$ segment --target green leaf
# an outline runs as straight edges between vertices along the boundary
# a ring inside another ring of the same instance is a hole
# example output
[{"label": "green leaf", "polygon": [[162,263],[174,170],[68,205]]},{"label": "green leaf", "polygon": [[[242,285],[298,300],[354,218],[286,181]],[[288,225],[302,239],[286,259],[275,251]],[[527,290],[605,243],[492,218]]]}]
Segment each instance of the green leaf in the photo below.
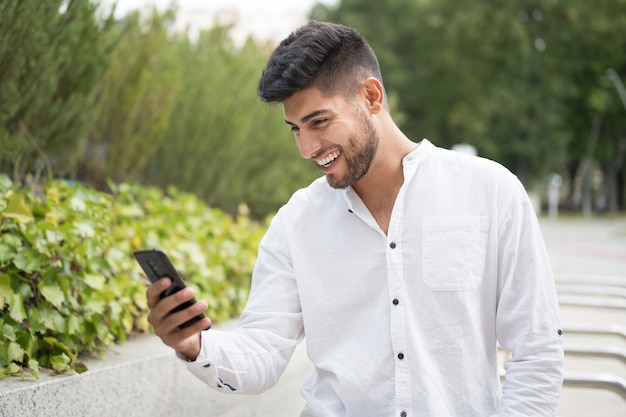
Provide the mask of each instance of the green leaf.
[{"label": "green leaf", "polygon": [[7,372],[5,373],[8,375],[17,375],[20,373],[21,369],[19,365],[17,363],[13,362],[9,364],[6,369]]},{"label": "green leaf", "polygon": [[13,290],[10,285],[11,279],[9,275],[5,273],[0,273],[0,311],[4,308],[5,301],[5,297],[9,297],[9,296],[13,295]]},{"label": "green leaf", "polygon": [[47,259],[44,255],[37,251],[33,249],[26,249],[21,251],[15,256],[14,260],[14,264],[20,269],[27,273],[31,273],[41,268]]},{"label": "green leaf", "polygon": [[33,337],[33,335],[29,332],[21,329],[18,333],[16,342],[20,344],[25,351],[25,354],[30,358],[34,358],[38,349],[39,345],[37,337]]},{"label": "green leaf", "polygon": [[77,231],[79,236],[82,237],[90,238],[95,236],[95,231],[93,225],[86,222],[79,221],[74,223],[74,227]]},{"label": "green leaf", "polygon": [[83,362],[75,362],[73,365],[73,370],[80,374],[85,372],[89,369],[88,368]]},{"label": "green leaf", "polygon": [[34,219],[33,215],[26,203],[23,195],[19,194],[14,194],[9,197],[9,202],[7,207],[1,215],[6,218],[11,218],[15,220],[21,224],[25,224],[33,221]]},{"label": "green leaf", "polygon": [[95,313],[99,315],[103,314],[106,304],[103,300],[99,299],[91,298],[93,299],[88,300],[86,304],[87,309],[90,311]]},{"label": "green leaf", "polygon": [[93,289],[98,290],[102,289],[105,285],[106,279],[103,275],[97,274],[93,274],[87,273],[83,278],[83,282],[87,285]]},{"label": "green leaf", "polygon": [[16,338],[15,327],[5,323],[0,329],[0,335],[1,333],[3,339],[11,341],[16,341]]},{"label": "green leaf", "polygon": [[28,364],[29,371],[34,378],[35,376],[35,379],[39,379],[39,362],[35,359],[29,359]]},{"label": "green leaf", "polygon": [[61,308],[64,301],[65,301],[65,297],[63,292],[58,286],[50,285],[42,285],[40,290],[45,299],[49,301],[53,305],[58,308]]},{"label": "green leaf", "polygon": [[12,185],[12,181],[11,180],[6,174],[0,173],[0,190],[5,190],[9,189]]},{"label": "green leaf", "polygon": [[20,362],[23,361],[25,351],[24,350],[18,343],[14,342],[10,342],[9,344],[8,351],[8,360],[11,361],[16,361]]},{"label": "green leaf", "polygon": [[0,264],[3,264],[10,261],[13,257],[14,256],[14,252],[12,251],[10,246],[6,243],[0,242]]},{"label": "green leaf", "polygon": [[69,366],[71,362],[69,357],[65,354],[59,354],[55,355],[50,355],[50,362],[53,369],[59,372],[66,371],[72,368]]},{"label": "green leaf", "polygon": [[81,212],[85,211],[87,207],[84,201],[81,197],[75,195],[71,198],[70,202],[70,206],[73,211],[77,212]]},{"label": "green leaf", "polygon": [[74,361],[76,358],[68,346],[61,342],[57,339],[53,337],[44,337],[44,341],[51,347],[54,353],[61,353],[66,356],[69,360]]},{"label": "green leaf", "polygon": [[13,294],[8,297],[10,307],[9,312],[10,317],[14,319],[18,323],[22,322],[26,317],[26,312],[24,307],[22,295],[18,293]]},{"label": "green leaf", "polygon": [[79,318],[75,315],[72,315],[68,318],[67,323],[67,333],[71,335],[75,335],[80,334],[81,327]]}]

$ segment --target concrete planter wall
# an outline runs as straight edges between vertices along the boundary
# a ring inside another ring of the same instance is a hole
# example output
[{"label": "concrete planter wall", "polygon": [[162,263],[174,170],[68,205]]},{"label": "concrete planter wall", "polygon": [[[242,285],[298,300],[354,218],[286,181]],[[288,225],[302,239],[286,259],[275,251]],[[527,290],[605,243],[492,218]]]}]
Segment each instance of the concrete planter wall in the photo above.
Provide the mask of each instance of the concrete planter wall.
[{"label": "concrete planter wall", "polygon": [[[299,388],[308,370],[303,347],[297,350],[294,359],[276,387],[259,396],[225,395],[212,390],[188,373],[184,365],[175,358],[172,350],[162,344],[157,337],[150,335],[135,339],[109,349],[102,359],[90,359],[85,361],[90,370],[80,375],[51,375],[42,373],[41,379],[8,377],[0,382],[0,417],[101,417],[118,416],[147,417],[202,416],[237,417],[298,416],[304,404],[299,392]],[[221,328],[232,326],[230,322]]]}]

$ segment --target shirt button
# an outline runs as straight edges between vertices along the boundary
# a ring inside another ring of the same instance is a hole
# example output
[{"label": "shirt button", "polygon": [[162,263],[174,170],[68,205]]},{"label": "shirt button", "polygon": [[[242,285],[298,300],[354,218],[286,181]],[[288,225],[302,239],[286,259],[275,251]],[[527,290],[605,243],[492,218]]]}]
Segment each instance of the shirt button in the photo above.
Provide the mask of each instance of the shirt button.
[{"label": "shirt button", "polygon": [[399,360],[400,358],[400,360],[404,359],[404,355],[403,353],[399,353],[397,356]]},{"label": "shirt button", "polygon": [[389,245],[391,249],[395,249],[396,248],[396,244],[395,242],[391,242],[390,245]]},{"label": "shirt button", "polygon": [[398,305],[399,304],[399,300],[397,299],[395,299],[392,301],[394,305]]},{"label": "shirt button", "polygon": [[407,417],[407,415],[408,415],[406,411],[402,411],[400,414],[401,417]]}]

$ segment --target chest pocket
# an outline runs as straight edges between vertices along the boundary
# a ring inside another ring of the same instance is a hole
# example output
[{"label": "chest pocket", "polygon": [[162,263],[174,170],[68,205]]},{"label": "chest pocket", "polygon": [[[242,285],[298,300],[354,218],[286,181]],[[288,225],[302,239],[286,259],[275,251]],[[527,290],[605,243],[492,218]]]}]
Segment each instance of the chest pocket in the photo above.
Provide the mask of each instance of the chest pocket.
[{"label": "chest pocket", "polygon": [[489,216],[433,216],[423,218],[423,279],[428,288],[434,291],[465,291],[475,289],[481,281],[484,274],[489,225]]}]

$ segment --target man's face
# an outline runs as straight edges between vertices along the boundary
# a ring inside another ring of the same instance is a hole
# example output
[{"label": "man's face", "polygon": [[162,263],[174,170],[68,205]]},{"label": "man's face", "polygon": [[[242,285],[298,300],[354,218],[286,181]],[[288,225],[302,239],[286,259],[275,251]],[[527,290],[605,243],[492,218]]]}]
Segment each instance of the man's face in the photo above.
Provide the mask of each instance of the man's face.
[{"label": "man's face", "polygon": [[302,157],[313,160],[316,165],[325,175],[330,185],[335,188],[344,188],[355,185],[368,171],[378,148],[379,138],[374,126],[365,111],[355,103],[348,102],[342,96],[326,97],[316,88],[308,88],[298,92],[284,102],[285,121],[292,128]]}]

